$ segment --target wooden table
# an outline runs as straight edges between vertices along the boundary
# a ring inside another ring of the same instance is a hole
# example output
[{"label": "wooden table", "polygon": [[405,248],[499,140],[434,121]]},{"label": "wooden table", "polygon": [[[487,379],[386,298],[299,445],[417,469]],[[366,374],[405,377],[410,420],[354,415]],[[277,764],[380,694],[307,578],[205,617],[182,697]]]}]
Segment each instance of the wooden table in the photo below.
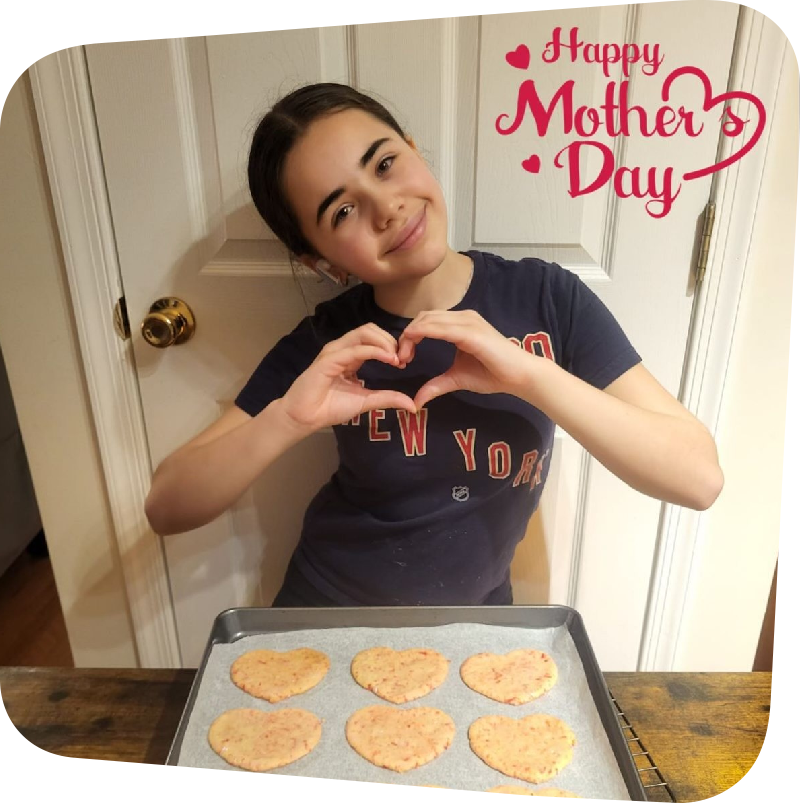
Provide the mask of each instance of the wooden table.
[{"label": "wooden table", "polygon": [[[770,708],[771,673],[605,673],[607,684],[630,725],[632,752],[649,752],[677,801],[695,801],[713,797],[736,783],[752,766],[763,744]],[[64,756],[152,763],[164,763],[195,674],[194,670],[144,670],[0,668],[0,692],[11,720],[27,739],[44,750]],[[654,787],[647,791],[652,800],[671,800],[664,787]],[[659,783],[658,774],[650,769],[642,774],[643,784]],[[640,769],[651,764],[647,756],[635,758]]]}]

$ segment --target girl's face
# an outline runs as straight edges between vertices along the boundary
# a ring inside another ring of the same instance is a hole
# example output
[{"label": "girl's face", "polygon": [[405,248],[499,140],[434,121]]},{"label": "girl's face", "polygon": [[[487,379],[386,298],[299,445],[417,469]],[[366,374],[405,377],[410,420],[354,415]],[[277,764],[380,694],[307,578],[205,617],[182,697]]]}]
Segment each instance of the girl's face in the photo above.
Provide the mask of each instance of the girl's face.
[{"label": "girl's face", "polygon": [[346,109],[315,121],[287,155],[284,172],[287,195],[300,223],[303,234],[316,250],[317,255],[299,255],[310,268],[319,257],[372,285],[383,285],[428,275],[441,264],[448,252],[446,209],[441,189],[419,153],[393,129],[367,112]]}]

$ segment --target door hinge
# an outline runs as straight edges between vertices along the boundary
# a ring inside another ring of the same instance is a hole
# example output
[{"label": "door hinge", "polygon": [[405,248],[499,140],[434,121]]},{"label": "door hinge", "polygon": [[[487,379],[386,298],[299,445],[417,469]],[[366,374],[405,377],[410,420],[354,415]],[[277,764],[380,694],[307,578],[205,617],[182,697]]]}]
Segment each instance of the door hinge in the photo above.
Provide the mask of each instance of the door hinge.
[{"label": "door hinge", "polygon": [[122,296],[115,305],[113,315],[113,320],[115,331],[122,340],[130,339],[131,333],[125,300]]},{"label": "door hinge", "polygon": [[711,236],[713,229],[715,217],[715,202],[709,201],[705,210],[701,241],[697,264],[696,266],[695,281],[696,286],[701,284],[704,279],[706,269]]}]

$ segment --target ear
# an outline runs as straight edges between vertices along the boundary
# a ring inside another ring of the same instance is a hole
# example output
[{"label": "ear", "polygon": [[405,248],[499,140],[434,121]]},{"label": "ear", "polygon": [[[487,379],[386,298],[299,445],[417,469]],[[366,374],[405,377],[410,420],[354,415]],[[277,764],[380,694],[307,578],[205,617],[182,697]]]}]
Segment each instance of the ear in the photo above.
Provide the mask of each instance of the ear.
[{"label": "ear", "polygon": [[347,273],[343,269],[332,267],[324,258],[308,255],[301,255],[298,259],[304,266],[312,271],[322,278],[326,278],[339,286],[347,286]]},{"label": "ear", "polygon": [[316,266],[316,262],[321,258],[316,257],[306,254],[297,257],[301,264],[308,269],[313,271],[319,274],[319,271]]},{"label": "ear", "polygon": [[[301,264],[306,268],[314,273],[321,278],[326,277],[330,278],[329,272],[329,264],[320,257],[313,256],[309,254],[304,254],[297,257]],[[325,271],[321,270],[322,265],[323,266],[328,269]]]}]

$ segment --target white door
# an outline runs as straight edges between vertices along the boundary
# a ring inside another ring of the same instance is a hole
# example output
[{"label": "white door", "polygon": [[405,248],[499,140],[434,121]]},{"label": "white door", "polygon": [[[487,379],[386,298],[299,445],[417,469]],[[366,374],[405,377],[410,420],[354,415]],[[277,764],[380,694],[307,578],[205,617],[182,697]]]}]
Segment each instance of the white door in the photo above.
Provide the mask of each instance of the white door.
[{"label": "white door", "polygon": [[[532,78],[546,107],[564,81],[574,80],[574,107],[602,105],[608,82],[624,80],[619,63],[605,77],[601,64],[570,61],[566,50],[551,64],[541,57],[557,26],[565,43],[576,26],[583,43],[658,44],[663,61],[654,76],[633,66],[629,102],[647,108],[649,127],[659,106],[662,78],[684,64],[702,68],[718,92],[727,84],[738,6],[719,3],[664,3],[173,40],[87,46],[86,53],[151,457],[154,465],[220,415],[268,349],[329,291],[311,278],[294,281],[284,251],[270,236],[248,202],[244,169],[249,137],[261,112],[286,91],[311,80],[347,80],[385,100],[422,149],[443,186],[451,219],[451,244],[458,249],[476,248],[509,256],[534,255],[558,262],[579,274],[613,311],[649,368],[674,395],[678,392],[692,301],[692,261],[699,219],[708,198],[711,176],[681,182],[684,172],[714,163],[720,127],[706,114],[704,132],[695,137],[591,136],[607,146],[617,165],[638,166],[644,178],[652,168],[659,184],[674,167],[672,194],[681,189],[667,216],[652,217],[664,208],[653,198],[619,198],[609,183],[595,192],[570,198],[568,169],[555,167],[556,153],[579,137],[565,133],[560,108],[542,136],[528,113],[514,134],[500,135],[494,123],[504,113],[514,120],[521,83]],[[583,615],[603,669],[634,670],[639,650],[661,504],[629,489],[559,431],[541,511],[519,551],[513,571],[517,601],[574,604]],[[166,562],[184,666],[197,666],[215,614],[232,606],[270,604],[296,542],[305,505],[336,467],[333,433],[322,431],[279,460],[229,513],[198,531],[165,539]],[[156,298],[180,296],[197,315],[197,335],[188,343],[159,351],[144,342],[138,327]],[[694,79],[676,82],[668,105],[699,109],[703,87]],[[596,156],[580,155],[583,186],[600,170]],[[541,160],[538,174],[521,168],[534,154]]]}]

